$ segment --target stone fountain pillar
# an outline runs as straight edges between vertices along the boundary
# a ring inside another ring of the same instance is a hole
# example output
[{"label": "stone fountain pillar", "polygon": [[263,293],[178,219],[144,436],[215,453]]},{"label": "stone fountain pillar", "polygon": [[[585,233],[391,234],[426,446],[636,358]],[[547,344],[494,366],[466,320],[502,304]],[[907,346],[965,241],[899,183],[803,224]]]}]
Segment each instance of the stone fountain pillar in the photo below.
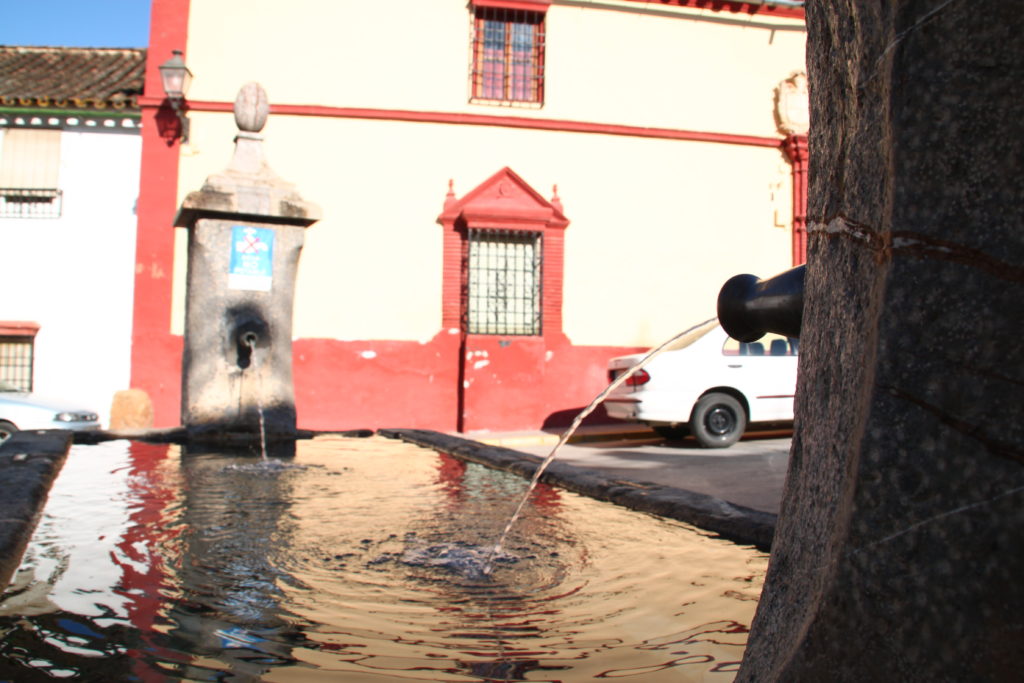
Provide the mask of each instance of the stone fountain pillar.
[{"label": "stone fountain pillar", "polygon": [[768,574],[737,681],[741,683],[1020,681],[1024,636],[1024,345],[1021,340],[1024,311],[1024,124],[1017,85],[1024,80],[1024,13],[1020,3],[846,1],[807,3],[808,61],[811,97],[809,238],[794,439]]},{"label": "stone fountain pillar", "polygon": [[266,92],[255,82],[241,88],[233,108],[238,129],[233,157],[225,172],[208,177],[202,188],[187,195],[176,216],[175,226],[188,228],[189,239],[181,419],[193,441],[226,442],[260,433],[261,410],[268,440],[294,435],[296,427],[291,351],[293,302],[296,271],[304,239],[304,229],[320,218],[320,208],[302,199],[292,185],[273,174],[264,157],[262,129],[270,112]]}]

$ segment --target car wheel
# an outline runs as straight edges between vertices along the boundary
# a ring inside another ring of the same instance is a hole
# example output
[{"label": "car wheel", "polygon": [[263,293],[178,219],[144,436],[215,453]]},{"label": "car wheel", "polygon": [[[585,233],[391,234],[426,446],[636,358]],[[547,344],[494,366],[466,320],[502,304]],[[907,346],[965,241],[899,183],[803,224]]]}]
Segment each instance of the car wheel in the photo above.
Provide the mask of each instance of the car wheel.
[{"label": "car wheel", "polygon": [[744,409],[738,400],[729,395],[721,393],[710,393],[701,397],[695,405],[691,416],[690,427],[695,438],[703,448],[726,448],[737,442],[744,432],[747,422],[747,417]]},{"label": "car wheel", "polygon": [[667,426],[669,425],[657,425],[652,427],[653,431],[660,436],[668,440],[679,440],[688,435],[689,431],[685,425]]},{"label": "car wheel", "polygon": [[0,443],[4,442],[8,438],[18,430],[16,426],[8,421],[0,420]]}]

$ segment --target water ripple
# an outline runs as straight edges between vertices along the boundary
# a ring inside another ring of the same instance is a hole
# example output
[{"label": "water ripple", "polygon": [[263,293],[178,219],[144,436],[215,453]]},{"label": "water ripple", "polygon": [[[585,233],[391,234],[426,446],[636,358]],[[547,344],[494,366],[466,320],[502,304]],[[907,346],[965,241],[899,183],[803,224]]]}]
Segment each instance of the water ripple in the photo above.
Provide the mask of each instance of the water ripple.
[{"label": "water ripple", "polygon": [[302,444],[293,461],[182,454],[174,447],[124,444],[97,450],[76,447],[56,485],[22,567],[0,604],[0,679],[70,678],[114,680],[176,677],[195,680],[283,680],[300,670],[307,680],[541,681],[628,678],[639,681],[733,680],[768,560],[763,553],[716,539],[694,529],[540,486],[487,574],[484,566],[526,483],[514,477],[400,443],[375,438],[359,440],[322,439]]}]

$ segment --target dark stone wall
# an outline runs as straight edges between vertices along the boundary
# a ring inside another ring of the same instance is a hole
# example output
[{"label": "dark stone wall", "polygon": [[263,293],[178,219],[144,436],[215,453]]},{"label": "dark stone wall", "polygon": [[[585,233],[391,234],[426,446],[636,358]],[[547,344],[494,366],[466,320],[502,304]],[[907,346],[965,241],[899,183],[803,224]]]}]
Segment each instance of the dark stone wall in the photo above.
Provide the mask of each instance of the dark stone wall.
[{"label": "dark stone wall", "polygon": [[768,576],[738,681],[1021,681],[1019,661],[1024,641],[1024,424],[1024,168],[1024,7],[1019,2],[948,0],[811,0],[808,4],[808,67],[811,95],[809,246],[794,445]]}]

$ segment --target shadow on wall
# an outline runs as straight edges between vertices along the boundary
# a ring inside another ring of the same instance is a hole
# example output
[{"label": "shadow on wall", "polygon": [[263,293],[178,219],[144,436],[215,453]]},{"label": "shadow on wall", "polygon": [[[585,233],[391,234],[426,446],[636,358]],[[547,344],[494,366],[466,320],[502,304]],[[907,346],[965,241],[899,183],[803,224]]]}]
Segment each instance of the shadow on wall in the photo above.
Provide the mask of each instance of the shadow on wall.
[{"label": "shadow on wall", "polygon": [[[580,407],[560,410],[547,415],[542,425],[542,429],[549,429],[566,428],[570,426],[573,421],[581,411],[585,409],[585,405]],[[618,424],[622,421],[609,417],[604,406],[600,405],[580,423],[585,426],[613,424]]]}]

